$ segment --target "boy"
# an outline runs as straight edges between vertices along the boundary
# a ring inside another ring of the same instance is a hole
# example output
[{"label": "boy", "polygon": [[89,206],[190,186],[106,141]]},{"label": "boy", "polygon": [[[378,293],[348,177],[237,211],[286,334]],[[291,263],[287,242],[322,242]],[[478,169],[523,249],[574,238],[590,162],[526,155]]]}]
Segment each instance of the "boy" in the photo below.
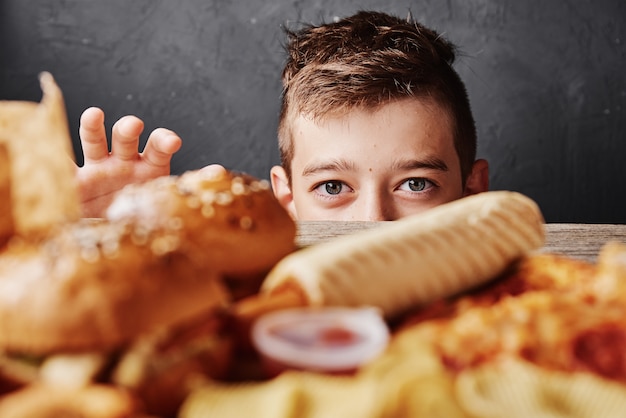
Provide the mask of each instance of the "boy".
[{"label": "boy", "polygon": [[[454,47],[435,32],[416,23],[375,12],[360,12],[335,23],[306,27],[296,32],[289,32],[288,59],[283,72],[283,96],[278,135],[282,164],[271,169],[270,178],[275,195],[295,220],[394,220],[472,194],[488,190],[488,163],[484,160],[476,160],[476,132],[465,87],[453,68]],[[161,161],[169,165],[168,149],[158,134],[153,149],[162,149]],[[93,138],[82,135],[82,142]],[[217,170],[221,168],[212,166],[206,169]]]}]

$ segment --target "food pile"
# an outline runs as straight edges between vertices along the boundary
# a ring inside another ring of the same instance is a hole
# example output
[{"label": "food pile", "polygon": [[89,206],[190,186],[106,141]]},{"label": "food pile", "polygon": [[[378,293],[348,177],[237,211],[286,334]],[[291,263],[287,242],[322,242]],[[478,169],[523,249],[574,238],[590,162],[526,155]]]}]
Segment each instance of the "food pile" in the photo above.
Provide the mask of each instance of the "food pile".
[{"label": "food pile", "polygon": [[[69,137],[61,93],[49,74],[41,75],[42,103],[0,102],[0,417],[205,417],[209,416],[302,417],[572,417],[620,416],[626,407],[626,244],[607,243],[595,264],[537,251],[544,243],[544,222],[537,204],[516,192],[488,192],[449,203],[420,214],[302,249],[295,246],[296,226],[274,198],[266,182],[233,171],[213,177],[193,171],[127,187],[118,193],[103,219],[81,219],[69,149]],[[310,360],[319,353],[368,343],[368,334],[358,328],[376,323],[377,351],[346,369],[312,369]],[[267,322],[271,341],[298,345],[298,353],[285,368],[270,375],[263,367],[255,335]],[[349,324],[333,314],[358,318]],[[329,327],[318,321],[333,318]]]},{"label": "food pile", "polygon": [[230,365],[234,341],[226,311],[237,299],[257,291],[261,279],[276,262],[294,250],[295,224],[275,199],[267,183],[243,174],[208,176],[198,171],[167,177],[126,188],[117,195],[104,219],[80,219],[73,163],[68,153],[70,143],[62,95],[50,74],[41,75],[42,103],[0,102],[0,191],[3,195],[0,229],[0,358],[0,416],[132,416],[138,412],[159,416],[173,416],[196,380],[224,377]]}]

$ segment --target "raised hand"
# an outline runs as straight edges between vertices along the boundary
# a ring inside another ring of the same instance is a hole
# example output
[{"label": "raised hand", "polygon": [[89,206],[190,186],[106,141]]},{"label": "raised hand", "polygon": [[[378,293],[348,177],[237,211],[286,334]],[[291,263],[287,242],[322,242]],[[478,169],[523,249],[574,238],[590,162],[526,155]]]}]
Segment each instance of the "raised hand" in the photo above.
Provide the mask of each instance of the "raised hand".
[{"label": "raised hand", "polygon": [[77,170],[77,178],[84,217],[100,217],[111,201],[115,193],[127,184],[143,182],[156,177],[169,174],[172,155],[179,150],[182,144],[181,138],[173,131],[163,128],[157,128],[149,136],[143,152],[138,150],[140,136],[144,128],[144,121],[134,116],[124,116],[113,125],[111,137],[111,148],[109,152],[104,122],[104,113],[100,108],[92,107],[85,110],[81,116],[79,134],[84,156],[84,165]]}]

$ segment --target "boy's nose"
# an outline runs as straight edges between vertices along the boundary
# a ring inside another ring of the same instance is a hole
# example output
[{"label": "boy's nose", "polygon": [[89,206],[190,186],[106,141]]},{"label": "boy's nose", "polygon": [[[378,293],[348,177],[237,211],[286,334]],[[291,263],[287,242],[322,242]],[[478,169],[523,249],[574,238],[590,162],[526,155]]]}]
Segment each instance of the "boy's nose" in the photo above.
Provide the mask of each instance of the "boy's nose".
[{"label": "boy's nose", "polygon": [[368,193],[362,193],[357,200],[358,201],[357,206],[354,210],[354,220],[373,221],[389,221],[395,219],[392,199],[384,194],[377,192],[370,192]]}]

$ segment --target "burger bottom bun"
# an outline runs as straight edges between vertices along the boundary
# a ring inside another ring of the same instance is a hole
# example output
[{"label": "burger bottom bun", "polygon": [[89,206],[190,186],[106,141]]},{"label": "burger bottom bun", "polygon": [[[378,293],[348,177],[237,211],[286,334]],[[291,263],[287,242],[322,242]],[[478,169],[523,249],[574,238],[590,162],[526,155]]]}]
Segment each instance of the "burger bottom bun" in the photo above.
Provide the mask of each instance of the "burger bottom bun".
[{"label": "burger bottom bun", "polygon": [[152,243],[167,240],[164,236],[150,236],[145,245],[136,245],[131,227],[121,223],[78,223],[61,227],[49,237],[38,241],[15,238],[10,242],[0,258],[0,348],[6,351],[24,352],[33,355],[47,354],[58,351],[108,350],[125,343],[140,334],[171,325],[224,305],[230,301],[230,295],[215,272],[201,260],[182,250],[163,254]]}]

